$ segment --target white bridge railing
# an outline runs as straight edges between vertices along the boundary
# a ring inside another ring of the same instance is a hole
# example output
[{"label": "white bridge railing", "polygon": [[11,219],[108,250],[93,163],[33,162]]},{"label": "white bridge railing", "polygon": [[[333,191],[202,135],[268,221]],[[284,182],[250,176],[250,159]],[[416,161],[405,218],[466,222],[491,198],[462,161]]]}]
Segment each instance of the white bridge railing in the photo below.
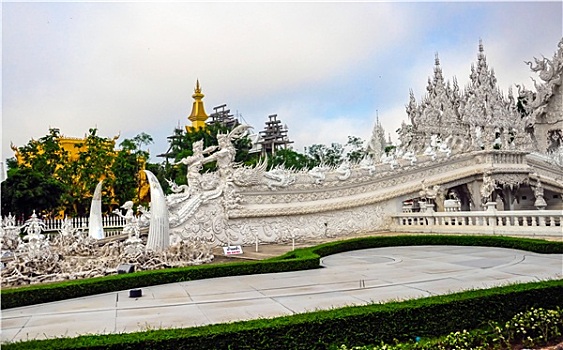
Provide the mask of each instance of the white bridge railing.
[{"label": "white bridge railing", "polygon": [[449,212],[436,212],[402,213],[391,215],[392,221],[391,230],[395,232],[447,233],[495,234],[503,235],[542,236],[558,237],[563,238],[563,211],[559,210],[500,211],[492,210],[491,211]]}]

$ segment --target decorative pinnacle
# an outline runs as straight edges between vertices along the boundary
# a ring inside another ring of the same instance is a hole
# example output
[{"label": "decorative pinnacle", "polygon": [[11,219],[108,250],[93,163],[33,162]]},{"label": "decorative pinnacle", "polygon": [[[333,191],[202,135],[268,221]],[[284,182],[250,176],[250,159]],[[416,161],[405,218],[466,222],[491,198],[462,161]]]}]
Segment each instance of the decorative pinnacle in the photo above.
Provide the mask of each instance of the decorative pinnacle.
[{"label": "decorative pinnacle", "polygon": [[482,53],[484,52],[483,43],[482,44],[482,39],[479,39],[479,52]]},{"label": "decorative pinnacle", "polygon": [[195,100],[202,99],[204,96],[205,95],[201,93],[201,89],[198,78],[196,81],[196,86],[194,90],[194,95],[193,93],[192,98],[197,99]]},{"label": "decorative pinnacle", "polygon": [[440,61],[439,59],[438,52],[436,52],[435,55],[435,65],[438,66],[440,65]]},{"label": "decorative pinnacle", "polygon": [[194,91],[196,94],[200,94],[201,92],[200,83],[199,85],[199,81],[200,80],[196,79],[196,86],[194,90]]}]

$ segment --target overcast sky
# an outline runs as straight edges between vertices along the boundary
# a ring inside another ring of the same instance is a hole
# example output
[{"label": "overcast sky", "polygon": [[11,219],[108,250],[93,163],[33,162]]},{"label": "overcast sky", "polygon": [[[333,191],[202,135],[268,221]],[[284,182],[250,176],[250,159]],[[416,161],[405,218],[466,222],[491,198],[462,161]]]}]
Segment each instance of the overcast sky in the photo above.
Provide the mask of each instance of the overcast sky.
[{"label": "overcast sky", "polygon": [[469,80],[471,64],[476,62],[479,42],[482,38],[489,66],[495,70],[499,85],[506,95],[509,87],[519,83],[531,88],[534,75],[523,62],[542,55],[552,57],[562,36],[562,1],[546,2],[365,2],[351,3],[329,2],[160,3],[140,2],[43,2],[2,2],[2,158],[13,157],[9,142],[19,146],[47,134],[49,127],[59,128],[64,136],[83,137],[89,128],[97,127],[101,136],[131,138],[142,132],[150,134],[156,142],[150,146],[151,161],[161,161],[154,156],[167,151],[167,138],[175,127],[187,125],[196,78],[200,80],[208,115],[214,106],[225,104],[258,131],[262,130],[269,114],[276,114],[287,127],[296,151],[315,143],[345,143],[349,134],[368,140],[378,113],[383,126],[393,137],[402,120],[407,120],[405,109],[411,88],[418,101],[424,95],[428,77],[433,74],[434,56],[438,52],[445,78],[451,80],[455,75],[462,90]]}]

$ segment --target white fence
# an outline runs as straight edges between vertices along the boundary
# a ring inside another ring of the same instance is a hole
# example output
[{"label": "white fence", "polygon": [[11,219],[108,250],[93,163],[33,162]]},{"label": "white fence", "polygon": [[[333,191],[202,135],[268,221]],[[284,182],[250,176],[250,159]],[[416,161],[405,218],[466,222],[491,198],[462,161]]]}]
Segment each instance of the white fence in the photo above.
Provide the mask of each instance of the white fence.
[{"label": "white fence", "polygon": [[[111,215],[107,216],[102,216],[102,224],[105,229],[120,229],[124,227],[125,223],[125,219],[116,215]],[[64,219],[44,219],[42,220],[45,225],[45,231],[49,232],[52,231],[57,231],[61,229],[64,223]],[[75,217],[73,218],[68,218],[72,224],[73,228],[80,229],[88,229],[89,217]],[[16,225],[20,226],[24,225],[25,221],[18,221]]]},{"label": "white fence", "polygon": [[504,235],[510,235],[558,237],[563,239],[563,211],[559,210],[502,211],[492,210],[491,211],[455,212],[435,212],[403,213],[391,215],[392,221],[391,230],[395,232],[447,233],[495,234]]}]

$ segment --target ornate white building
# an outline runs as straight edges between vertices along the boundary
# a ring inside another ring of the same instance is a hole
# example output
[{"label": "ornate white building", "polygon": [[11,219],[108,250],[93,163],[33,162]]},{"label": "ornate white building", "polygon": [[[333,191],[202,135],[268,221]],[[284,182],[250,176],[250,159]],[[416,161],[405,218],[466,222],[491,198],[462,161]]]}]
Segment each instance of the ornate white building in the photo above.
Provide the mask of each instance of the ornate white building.
[{"label": "ornate white building", "polygon": [[[238,132],[223,136],[218,151],[207,158],[219,160],[219,172],[201,174],[200,186],[182,200],[171,202],[171,232],[186,237],[204,238],[218,245],[282,241],[297,238],[346,235],[355,232],[388,229],[394,215],[404,210],[441,211],[454,209],[469,212],[479,212],[495,206],[500,210],[562,210],[563,168],[552,152],[560,150],[562,117],[561,94],[562,44],[552,60],[537,61],[533,70],[541,73],[545,83],[532,92],[520,88],[520,98],[528,115],[521,114],[511,91],[505,96],[498,87],[494,71],[488,67],[483,45],[479,43],[477,62],[471,67],[470,82],[461,92],[455,79],[451,82],[444,80],[439,60],[436,55],[434,74],[428,81],[427,93],[418,104],[412,92],[406,110],[410,123],[401,128],[401,145],[396,153],[373,159],[381,150],[378,124],[374,129],[374,144],[370,146],[371,159],[335,168],[318,167],[310,171],[293,171],[282,168],[266,171],[265,163],[253,168],[236,166],[233,161],[232,142]],[[500,220],[513,225],[528,225],[528,219]],[[556,214],[552,226],[561,225],[560,214]]]}]

